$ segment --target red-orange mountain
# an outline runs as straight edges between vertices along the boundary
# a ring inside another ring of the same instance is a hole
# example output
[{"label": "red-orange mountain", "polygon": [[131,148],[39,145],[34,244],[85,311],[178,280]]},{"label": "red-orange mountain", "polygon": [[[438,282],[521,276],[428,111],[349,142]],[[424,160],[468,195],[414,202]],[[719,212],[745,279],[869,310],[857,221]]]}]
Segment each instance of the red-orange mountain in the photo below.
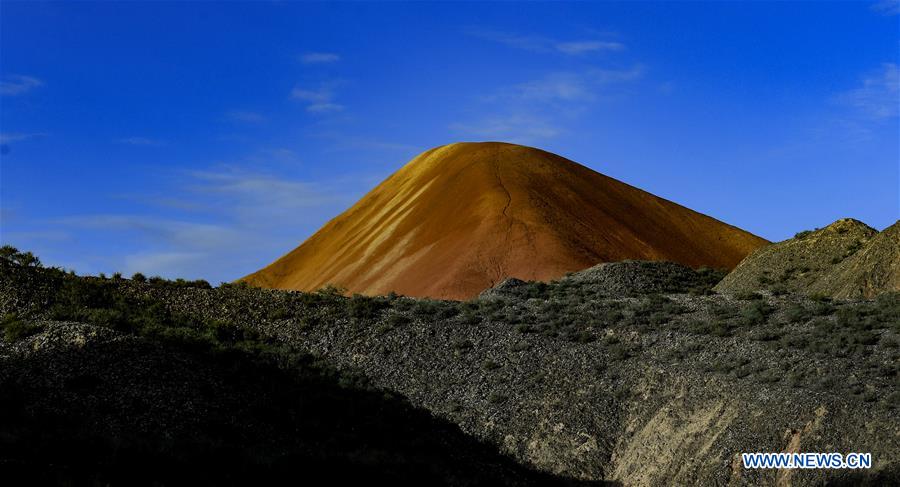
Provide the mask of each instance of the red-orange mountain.
[{"label": "red-orange mountain", "polygon": [[668,260],[696,267],[734,268],[749,252],[768,242],[747,232],[618,181],[559,156],[537,149],[506,143],[455,143],[426,151],[400,169],[291,252],[244,279],[255,286],[312,291],[330,284],[363,294],[384,294],[391,291],[410,296],[456,299],[470,298],[507,277],[545,281],[604,262],[628,259]]}]

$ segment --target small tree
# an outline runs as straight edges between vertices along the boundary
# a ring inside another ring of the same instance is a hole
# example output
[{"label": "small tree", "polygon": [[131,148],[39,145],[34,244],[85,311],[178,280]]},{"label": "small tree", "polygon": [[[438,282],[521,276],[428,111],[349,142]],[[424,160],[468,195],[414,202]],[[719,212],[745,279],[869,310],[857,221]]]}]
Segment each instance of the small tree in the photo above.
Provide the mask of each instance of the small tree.
[{"label": "small tree", "polygon": [[132,277],[131,279],[136,282],[140,282],[141,283],[146,282],[147,279],[146,276],[139,272],[136,272]]},{"label": "small tree", "polygon": [[10,245],[5,245],[0,248],[0,258],[24,266],[37,267],[41,267],[40,259],[35,256],[32,252],[21,252]]},{"label": "small tree", "polygon": [[15,256],[19,253],[17,249],[10,245],[3,245],[0,249],[0,258],[11,261],[13,261]]}]

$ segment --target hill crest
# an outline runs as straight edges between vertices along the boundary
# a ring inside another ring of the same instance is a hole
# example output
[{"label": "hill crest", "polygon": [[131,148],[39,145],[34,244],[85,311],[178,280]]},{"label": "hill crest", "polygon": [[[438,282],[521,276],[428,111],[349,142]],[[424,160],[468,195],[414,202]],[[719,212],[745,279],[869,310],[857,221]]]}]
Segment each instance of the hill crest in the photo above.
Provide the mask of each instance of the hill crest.
[{"label": "hill crest", "polygon": [[880,232],[855,219],[846,218],[838,220],[824,228],[801,232],[793,238],[760,248],[745,259],[715,287],[716,291],[730,293],[749,292],[760,289],[781,290],[811,294],[819,294],[842,299],[872,298],[883,292],[900,290],[900,221]]}]

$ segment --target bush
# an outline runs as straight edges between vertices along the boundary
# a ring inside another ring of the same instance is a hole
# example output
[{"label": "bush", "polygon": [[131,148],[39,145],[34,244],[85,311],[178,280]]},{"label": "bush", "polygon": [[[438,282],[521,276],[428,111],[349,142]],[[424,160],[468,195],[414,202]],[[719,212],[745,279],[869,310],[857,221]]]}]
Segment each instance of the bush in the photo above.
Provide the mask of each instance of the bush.
[{"label": "bush", "polygon": [[132,276],[131,280],[136,282],[143,283],[147,281],[147,279],[145,275],[139,272],[137,272]]},{"label": "bush", "polygon": [[484,370],[488,371],[492,371],[501,368],[501,365],[494,361],[490,359],[488,359],[483,362],[482,367]]},{"label": "bush", "polygon": [[755,301],[743,309],[741,313],[742,323],[746,325],[759,325],[765,323],[772,312],[773,308],[763,301]]},{"label": "bush", "polygon": [[30,252],[22,252],[10,245],[5,245],[0,248],[0,258],[12,263],[28,267],[42,267],[40,259]]},{"label": "bush", "polygon": [[41,331],[42,327],[28,323],[20,319],[14,314],[7,314],[0,322],[0,331],[6,341],[10,343],[35,334]]},{"label": "bush", "polygon": [[760,300],[764,297],[762,295],[756,292],[741,292],[734,294],[734,298],[738,300],[747,301]]},{"label": "bush", "polygon": [[793,304],[787,309],[785,313],[785,317],[789,322],[794,323],[803,323],[807,321],[812,317],[812,313],[805,307],[799,304]]},{"label": "bush", "polygon": [[[316,293],[326,296],[343,296],[346,292],[346,288],[340,287],[333,284],[328,284],[316,291]],[[245,283],[242,280],[241,283]]]},{"label": "bush", "polygon": [[500,393],[496,392],[492,392],[488,397],[488,401],[492,404],[500,404],[506,402],[508,398],[504,395]]},{"label": "bush", "polygon": [[347,302],[347,310],[349,315],[356,321],[373,320],[379,316],[381,310],[389,306],[389,302],[385,298],[364,296],[359,294],[354,294]]}]

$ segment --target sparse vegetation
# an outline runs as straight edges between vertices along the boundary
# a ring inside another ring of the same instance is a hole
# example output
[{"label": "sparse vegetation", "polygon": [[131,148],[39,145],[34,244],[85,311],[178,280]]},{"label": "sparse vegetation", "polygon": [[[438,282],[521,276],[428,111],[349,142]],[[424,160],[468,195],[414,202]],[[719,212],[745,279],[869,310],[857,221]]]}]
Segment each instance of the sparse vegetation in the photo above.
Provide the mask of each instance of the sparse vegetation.
[{"label": "sparse vegetation", "polygon": [[13,342],[37,333],[41,330],[40,326],[32,324],[20,319],[14,314],[9,314],[4,316],[0,321],[0,331],[7,342]]},{"label": "sparse vegetation", "polygon": [[[599,383],[607,393],[589,396],[625,402],[643,394],[632,389],[644,370],[666,370],[685,378],[690,387],[706,387],[711,373],[719,380],[740,384],[736,392],[759,389],[777,391],[813,389],[823,394],[846,397],[880,411],[894,411],[896,399],[885,393],[897,385],[899,371],[896,365],[900,320],[900,297],[884,293],[878,300],[845,302],[820,296],[750,292],[735,296],[693,293],[680,284],[678,293],[633,292],[611,295],[598,291],[597,281],[580,280],[578,273],[558,282],[510,287],[523,296],[502,294],[460,303],[395,296],[349,296],[334,287],[311,293],[260,291],[244,285],[224,285],[214,290],[186,285],[190,281],[155,279],[153,285],[122,279],[78,278],[50,269],[27,268],[28,275],[43,276],[50,284],[28,281],[40,294],[44,306],[3,320],[3,339],[14,344],[45,329],[43,319],[86,323],[127,333],[222,365],[240,359],[291,373],[339,360],[342,372],[320,366],[340,390],[372,390],[371,373],[360,374],[357,365],[385,372],[379,378],[422,397],[435,403],[439,411],[451,411],[454,421],[471,421],[473,404],[499,408],[534,400],[523,391],[553,389],[555,395],[573,394],[569,387],[587,390]],[[297,345],[316,348],[323,357],[314,357],[293,347]],[[434,380],[413,373],[424,366]],[[462,401],[457,389],[468,391]],[[646,264],[632,266],[647,272]],[[667,286],[659,280],[652,289]]]}]

